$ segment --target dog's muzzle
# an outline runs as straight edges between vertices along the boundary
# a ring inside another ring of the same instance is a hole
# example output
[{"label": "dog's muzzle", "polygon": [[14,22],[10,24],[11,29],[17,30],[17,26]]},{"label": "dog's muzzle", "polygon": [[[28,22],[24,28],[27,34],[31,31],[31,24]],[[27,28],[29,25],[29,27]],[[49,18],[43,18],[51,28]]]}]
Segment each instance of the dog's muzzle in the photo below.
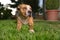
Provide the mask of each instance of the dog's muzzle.
[{"label": "dog's muzzle", "polygon": [[32,14],[32,12],[30,11],[28,11],[29,15],[30,18]]},{"label": "dog's muzzle", "polygon": [[27,11],[26,15],[30,17],[31,17],[32,13],[32,11]]}]

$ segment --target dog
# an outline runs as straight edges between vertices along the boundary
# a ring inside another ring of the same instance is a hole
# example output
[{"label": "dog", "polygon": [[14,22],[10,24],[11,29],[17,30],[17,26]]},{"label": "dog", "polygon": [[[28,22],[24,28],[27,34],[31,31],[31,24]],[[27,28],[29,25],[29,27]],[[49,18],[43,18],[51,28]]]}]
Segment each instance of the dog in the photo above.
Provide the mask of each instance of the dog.
[{"label": "dog", "polygon": [[30,33],[31,32],[34,32],[33,26],[34,24],[32,14],[32,9],[30,5],[26,4],[19,4],[17,8],[17,13],[16,11],[17,19],[17,29],[20,30],[22,26],[22,24],[28,24],[29,28]]}]

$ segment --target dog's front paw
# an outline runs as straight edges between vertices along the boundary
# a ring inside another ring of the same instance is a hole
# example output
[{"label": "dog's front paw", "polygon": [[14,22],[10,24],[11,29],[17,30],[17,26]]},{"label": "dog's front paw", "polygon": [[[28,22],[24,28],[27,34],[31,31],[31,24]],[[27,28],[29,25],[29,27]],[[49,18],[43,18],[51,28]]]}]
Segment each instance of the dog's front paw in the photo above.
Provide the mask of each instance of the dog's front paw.
[{"label": "dog's front paw", "polygon": [[30,33],[35,33],[35,31],[33,30],[29,30]]}]

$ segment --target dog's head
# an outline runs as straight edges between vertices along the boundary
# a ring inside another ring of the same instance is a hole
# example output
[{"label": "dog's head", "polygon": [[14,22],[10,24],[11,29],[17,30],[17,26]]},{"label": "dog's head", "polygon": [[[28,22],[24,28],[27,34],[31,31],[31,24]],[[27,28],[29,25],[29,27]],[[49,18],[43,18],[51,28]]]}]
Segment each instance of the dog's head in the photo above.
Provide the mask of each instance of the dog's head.
[{"label": "dog's head", "polygon": [[22,4],[18,5],[18,12],[19,10],[21,14],[26,17],[29,16],[33,15],[32,14],[32,9],[30,5],[25,4]]}]

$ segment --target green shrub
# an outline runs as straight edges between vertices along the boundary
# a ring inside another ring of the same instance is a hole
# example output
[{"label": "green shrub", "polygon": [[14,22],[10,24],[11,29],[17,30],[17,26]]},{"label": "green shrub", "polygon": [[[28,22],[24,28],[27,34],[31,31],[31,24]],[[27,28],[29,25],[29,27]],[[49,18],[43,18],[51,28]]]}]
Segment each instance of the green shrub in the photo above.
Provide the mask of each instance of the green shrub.
[{"label": "green shrub", "polygon": [[59,5],[59,0],[46,0],[46,9],[50,9],[48,10],[53,9],[58,9]]}]

